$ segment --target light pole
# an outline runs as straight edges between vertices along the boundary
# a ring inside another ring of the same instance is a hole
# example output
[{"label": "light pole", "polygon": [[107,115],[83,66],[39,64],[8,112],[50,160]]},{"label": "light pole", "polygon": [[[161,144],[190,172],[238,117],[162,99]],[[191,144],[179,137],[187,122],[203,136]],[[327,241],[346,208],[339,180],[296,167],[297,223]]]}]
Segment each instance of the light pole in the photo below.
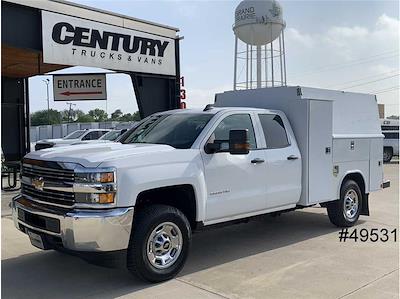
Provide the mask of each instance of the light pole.
[{"label": "light pole", "polygon": [[67,122],[69,123],[70,118],[72,109],[72,106],[76,106],[76,104],[67,102],[66,104],[69,105],[68,115],[68,119]]},{"label": "light pole", "polygon": [[47,91],[47,108],[48,112],[47,110],[48,114],[48,123],[50,126],[50,114],[49,109],[50,111],[49,106],[49,86],[50,80],[48,79],[46,79],[41,81],[45,82]]}]

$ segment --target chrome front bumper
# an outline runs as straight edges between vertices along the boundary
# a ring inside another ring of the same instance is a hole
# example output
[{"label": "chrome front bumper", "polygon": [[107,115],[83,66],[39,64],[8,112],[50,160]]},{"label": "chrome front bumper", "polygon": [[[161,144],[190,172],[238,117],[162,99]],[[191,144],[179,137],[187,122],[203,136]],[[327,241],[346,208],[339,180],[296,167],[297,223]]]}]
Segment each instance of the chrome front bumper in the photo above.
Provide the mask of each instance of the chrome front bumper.
[{"label": "chrome front bumper", "polygon": [[[67,212],[61,212],[56,210],[50,209],[26,199],[21,196],[19,196],[12,200],[12,211],[14,223],[16,228],[26,233],[26,229],[56,238],[62,242],[62,247],[73,251],[104,252],[128,249],[134,211],[134,207],[124,208],[116,208],[104,210],[75,210]],[[18,213],[18,209],[23,210]],[[47,224],[51,224],[51,228]]]}]

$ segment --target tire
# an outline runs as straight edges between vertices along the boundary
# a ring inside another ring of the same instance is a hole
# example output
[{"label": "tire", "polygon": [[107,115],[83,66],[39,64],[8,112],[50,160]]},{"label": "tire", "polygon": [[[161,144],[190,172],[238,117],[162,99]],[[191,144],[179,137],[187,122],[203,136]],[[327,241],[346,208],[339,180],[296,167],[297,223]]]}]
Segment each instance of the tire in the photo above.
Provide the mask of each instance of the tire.
[{"label": "tire", "polygon": [[390,162],[393,156],[393,149],[389,147],[384,147],[383,156],[383,162],[387,163]]},{"label": "tire", "polygon": [[340,199],[332,202],[328,202],[327,209],[328,215],[331,223],[339,227],[351,227],[356,223],[359,218],[362,207],[362,193],[358,185],[355,181],[351,180],[346,180],[342,185],[340,195]]},{"label": "tire", "polygon": [[[131,273],[144,280],[151,282],[161,282],[171,279],[177,275],[183,267],[187,258],[191,242],[191,230],[189,222],[183,213],[179,210],[173,207],[164,205],[152,205],[141,210],[136,216],[134,221],[129,244],[127,256],[127,268]],[[163,264],[163,258],[167,260]]]}]

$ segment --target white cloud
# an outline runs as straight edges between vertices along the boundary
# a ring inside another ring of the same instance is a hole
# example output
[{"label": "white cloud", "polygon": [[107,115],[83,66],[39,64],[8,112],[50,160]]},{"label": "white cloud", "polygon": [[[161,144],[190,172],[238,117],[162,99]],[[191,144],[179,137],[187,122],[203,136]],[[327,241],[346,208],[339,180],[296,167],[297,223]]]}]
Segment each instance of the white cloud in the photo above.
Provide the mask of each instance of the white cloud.
[{"label": "white cloud", "polygon": [[400,21],[396,19],[383,14],[376,21],[373,28],[369,28],[358,26],[353,26],[349,27],[343,26],[335,26],[330,28],[325,32],[317,34],[309,34],[301,32],[294,28],[287,28],[286,38],[291,45],[304,46],[308,48],[315,47],[318,49],[329,50],[324,54],[337,54],[342,58],[350,60],[366,56],[371,56],[371,53],[378,53],[390,50],[394,50],[398,49],[399,43],[399,35]]},{"label": "white cloud", "polygon": [[310,48],[314,46],[315,44],[315,39],[310,35],[304,33],[300,33],[297,29],[293,28],[289,28],[285,30],[285,40],[289,40],[292,42],[298,43],[305,47]]},{"label": "white cloud", "polygon": [[[367,82],[399,73],[399,38],[400,20],[384,14],[377,18],[371,27],[366,27],[357,25],[349,26],[334,26],[321,33],[312,34],[293,28],[288,28],[286,32],[288,79],[291,85],[304,85],[322,87],[336,86],[340,88],[353,85],[344,83],[354,81]],[[351,91],[370,92],[399,85],[399,77],[393,77],[357,87]],[[399,91],[378,94],[378,101],[387,104],[388,115],[398,113],[398,106],[394,105],[399,102]],[[362,81],[358,79],[371,78]]]},{"label": "white cloud", "polygon": [[227,90],[232,90],[233,85],[224,85],[220,86],[216,86],[209,88],[187,88],[187,100],[183,100],[187,103],[187,108],[203,108],[208,104],[213,104],[214,102],[215,95],[216,93],[220,93]]}]

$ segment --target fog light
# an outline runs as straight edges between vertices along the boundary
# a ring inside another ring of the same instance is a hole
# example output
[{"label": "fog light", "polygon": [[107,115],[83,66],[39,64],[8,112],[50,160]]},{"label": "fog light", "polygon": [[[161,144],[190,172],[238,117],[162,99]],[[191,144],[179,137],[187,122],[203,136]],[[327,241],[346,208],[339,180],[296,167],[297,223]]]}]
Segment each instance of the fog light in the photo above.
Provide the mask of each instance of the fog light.
[{"label": "fog light", "polygon": [[80,193],[76,193],[75,195],[75,199],[77,203],[98,204],[110,204],[114,203],[115,193],[92,193],[88,194]]},{"label": "fog light", "polygon": [[114,202],[114,193],[101,193],[103,194],[99,194],[99,196],[98,203],[103,204],[109,204]]}]

